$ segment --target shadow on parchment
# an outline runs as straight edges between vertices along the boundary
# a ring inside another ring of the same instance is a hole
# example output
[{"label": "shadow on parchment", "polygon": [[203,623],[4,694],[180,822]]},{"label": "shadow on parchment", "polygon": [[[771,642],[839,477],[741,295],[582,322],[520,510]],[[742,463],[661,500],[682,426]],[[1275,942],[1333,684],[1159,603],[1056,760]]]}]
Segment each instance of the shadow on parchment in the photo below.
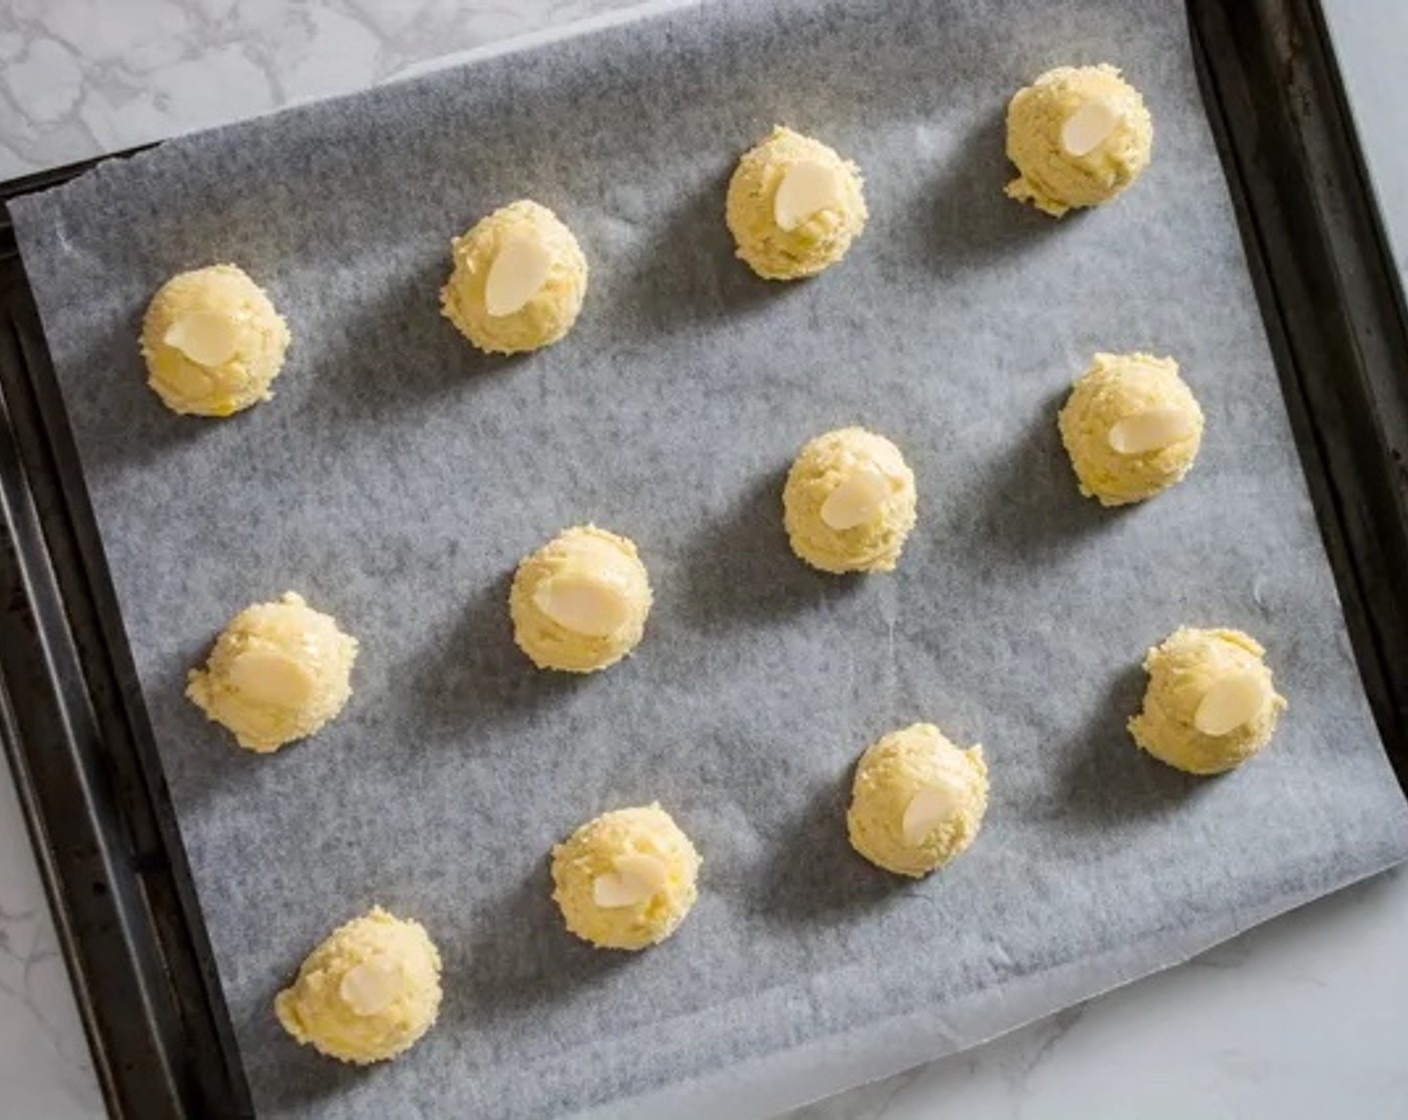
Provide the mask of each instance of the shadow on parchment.
[{"label": "shadow on parchment", "polygon": [[[85,473],[102,478],[111,464],[140,465],[159,463],[171,449],[194,442],[210,432],[213,425],[238,425],[244,413],[220,420],[172,413],[147,383],[148,373],[137,342],[142,326],[144,308],[113,324],[106,338],[91,347],[91,353],[106,356],[98,368],[84,369],[85,381],[60,378],[66,409],[73,422],[75,444],[79,447]],[[79,416],[87,418],[85,423],[76,422]]]},{"label": "shadow on parchment", "polygon": [[440,293],[452,266],[448,252],[424,253],[392,276],[367,277],[368,291],[343,296],[337,317],[319,325],[322,346],[315,354],[306,343],[299,360],[306,364],[299,372],[309,381],[301,393],[298,409],[314,422],[369,421],[431,402],[443,396],[473,394],[495,378],[509,374],[531,360],[532,354],[492,355],[478,350],[441,314]]},{"label": "shadow on parchment", "polygon": [[1060,759],[1057,782],[1058,797],[1054,813],[1082,822],[1102,825],[1153,817],[1174,811],[1209,786],[1209,778],[1186,774],[1157,760],[1136,746],[1127,729],[1127,721],[1140,710],[1147,678],[1139,663],[1133,662],[1112,678],[1103,701],[1093,706],[1090,718],[1070,742],[1055,745],[1053,753]]},{"label": "shadow on parchment", "polygon": [[312,1045],[299,1045],[286,1032],[274,1013],[275,999],[279,991],[295,981],[306,953],[312,949],[314,942],[285,946],[273,982],[265,997],[254,1004],[252,1020],[236,1027],[246,1058],[246,1074],[251,1084],[259,1087],[254,1094],[261,1107],[300,1116],[317,1104],[346,1093],[362,1079],[376,1076],[377,1065],[356,1065],[334,1060],[322,1055]]},{"label": "shadow on parchment", "polygon": [[[213,633],[186,641],[179,649],[166,651],[154,681],[141,691],[141,699],[160,749],[157,755],[181,814],[204,802],[214,790],[235,791],[246,785],[257,767],[274,763],[274,756],[262,755],[240,747],[233,733],[210,718],[185,695],[191,669],[205,667],[218,635]],[[282,749],[285,759],[304,745],[297,741]],[[141,726],[135,733],[146,736],[146,728]]]},{"label": "shadow on parchment", "polygon": [[[298,1046],[286,1035],[278,1045],[292,1052],[280,1068],[269,1070],[265,1084],[273,1089],[267,1100],[260,1093],[257,1097],[262,1109],[293,1116],[303,1116],[316,1106],[348,1093],[359,1082],[377,1076],[377,1064],[357,1065],[331,1059],[320,1054],[310,1045]],[[258,1074],[255,1070],[248,1070],[251,1081]]]},{"label": "shadow on parchment", "polygon": [[782,521],[782,491],[788,469],[783,467],[764,476],[718,520],[707,524],[691,542],[683,571],[682,613],[686,622],[700,628],[738,623],[757,625],[784,618],[826,601],[858,592],[864,577],[831,575],[811,569],[792,552]]},{"label": "shadow on parchment", "polygon": [[767,920],[786,925],[826,924],[842,913],[871,909],[901,897],[908,879],[884,871],[870,864],[850,846],[846,823],[854,767],[847,767],[835,780],[817,788],[802,811],[787,823],[784,832],[770,845],[771,857],[751,888],[756,892],[750,906]]},{"label": "shadow on parchment", "polygon": [[504,1017],[519,1017],[545,1005],[559,1004],[571,992],[590,986],[631,963],[635,953],[598,950],[570,933],[552,896],[552,884],[546,858],[513,890],[482,909],[484,920],[478,922],[463,952],[463,961],[447,960],[447,974],[473,977],[472,982],[447,989],[446,1019],[482,1027]]},{"label": "shadow on parchment", "polygon": [[971,514],[964,510],[965,526],[957,527],[958,533],[969,533],[984,544],[983,555],[1006,565],[1025,567],[1044,563],[1044,557],[1061,550],[1075,538],[1108,530],[1118,518],[1126,516],[1135,506],[1107,509],[1079,493],[1077,481],[1057,428],[1057,415],[1069,391],[1064,390],[1045,399],[1027,426],[996,464],[975,481]]},{"label": "shadow on parchment", "polygon": [[642,331],[672,331],[692,324],[713,321],[726,324],[770,306],[805,287],[805,282],[768,281],[758,276],[736,254],[735,242],[724,220],[725,195],[732,170],[730,166],[654,227],[649,242],[640,253],[639,264],[622,286],[620,298],[627,306],[609,309],[609,313],[640,321]]},{"label": "shadow on parchment", "polygon": [[274,397],[223,419],[173,415],[145,383],[145,368],[132,340],[140,334],[141,314],[114,325],[111,337],[94,350],[124,356],[121,368],[106,371],[96,385],[97,400],[86,403],[81,412],[104,417],[102,425],[89,421],[80,438],[85,466],[97,475],[112,464],[159,463],[173,448],[199,440],[236,437],[252,426],[257,438],[271,423],[308,434],[360,424],[377,424],[386,414],[421,406],[447,394],[471,394],[527,362],[533,355],[487,355],[476,349],[440,314],[439,293],[451,266],[448,253],[427,254],[396,275],[370,274],[352,283],[366,286],[310,307],[307,292],[301,305],[283,308],[294,334],[285,365],[272,386]]},{"label": "shadow on parchment", "polygon": [[588,686],[591,675],[537,669],[514,642],[508,602],[514,572],[508,571],[478,591],[470,600],[450,637],[420,650],[406,682],[406,703],[428,729],[451,730],[460,741],[485,723],[528,718],[539,706]]},{"label": "shadow on parchment", "polygon": [[929,205],[920,212],[921,227],[914,243],[940,273],[969,268],[1023,252],[1081,221],[1086,211],[1070,211],[1060,221],[1006,196],[1003,189],[1018,173],[1005,154],[1005,106],[999,106],[978,122],[948,155],[929,192]]}]

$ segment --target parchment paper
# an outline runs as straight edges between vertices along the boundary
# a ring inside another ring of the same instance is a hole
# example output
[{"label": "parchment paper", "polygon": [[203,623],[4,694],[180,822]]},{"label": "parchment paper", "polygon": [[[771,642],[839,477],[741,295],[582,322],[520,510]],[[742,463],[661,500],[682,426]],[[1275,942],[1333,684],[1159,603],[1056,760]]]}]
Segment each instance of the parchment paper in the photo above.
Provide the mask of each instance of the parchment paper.
[{"label": "parchment paper", "polygon": [[[713,4],[170,144],[15,206],[20,237],[79,441],[126,623],[251,1084],[264,1114],[350,1117],[712,1115],[777,1108],[975,1041],[1185,956],[1264,918],[1389,865],[1408,851],[1408,821],[1360,689],[1197,89],[1182,11],[1165,0],[853,4]],[[314,942],[375,902],[425,922],[445,956],[442,1021],[416,1050],[388,1067],[353,1071],[293,1045],[274,1021],[270,1001]],[[352,705],[324,734],[267,758],[243,752],[181,696],[185,674],[235,609],[290,588],[332,613],[362,642]],[[1117,61],[1146,96],[1158,126],[1153,167],[1115,206],[1057,223],[1003,198],[1002,111],[1012,91],[1052,64]],[[148,297],[174,271],[228,259],[247,267],[290,319],[295,341],[274,401],[224,423],[172,417],[146,388],[135,339]],[[1180,623],[1245,627],[1263,640],[1291,707],[1270,751],[1224,779],[1188,779],[1136,752],[1123,728],[1142,694],[1142,652]],[[1174,353],[1209,417],[1203,453],[1186,483],[1143,507],[1112,513],[1078,497],[1055,432],[1055,408],[1095,349]],[[585,313],[566,342],[519,361],[479,358],[437,314],[450,237],[492,208],[526,195],[553,207],[579,235],[593,267]],[[659,798],[705,856],[698,908],[671,942],[638,956],[594,952],[565,933],[548,896],[548,847],[596,812]],[[851,762],[881,732],[922,718],[989,752],[993,802],[978,844],[925,883],[897,882],[849,853],[842,818]],[[564,526],[592,520],[638,541],[658,595],[639,656],[590,680],[535,672],[511,644],[504,597],[515,561]],[[721,205],[735,157],[777,121],[823,138],[863,167],[872,221],[843,264],[813,282],[767,285],[734,260]],[[895,575],[839,580],[811,572],[790,555],[780,525],[780,479],[806,437],[857,422],[894,437],[918,475],[921,518]]]}]

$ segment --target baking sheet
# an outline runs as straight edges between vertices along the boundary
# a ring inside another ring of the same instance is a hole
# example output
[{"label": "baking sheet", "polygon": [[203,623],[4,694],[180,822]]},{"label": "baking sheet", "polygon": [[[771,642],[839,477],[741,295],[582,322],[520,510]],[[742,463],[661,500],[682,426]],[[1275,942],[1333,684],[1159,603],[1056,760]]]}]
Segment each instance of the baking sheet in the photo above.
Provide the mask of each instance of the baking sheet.
[{"label": "baking sheet", "polygon": [[[1190,954],[1248,925],[1390,864],[1408,852],[1408,820],[1359,687],[1195,82],[1182,10],[1163,2],[712,4],[173,143],[14,206],[18,232],[80,445],[118,594],[253,1092],[262,1114],[339,1117],[760,1112],[960,1047]],[[446,998],[439,1026],[405,1059],[375,1070],[348,1070],[293,1045],[274,1022],[269,1001],[327,929],[376,902],[426,923],[446,958]],[[297,589],[362,640],[352,705],[318,738],[265,759],[239,751],[180,696],[185,675],[234,609]],[[1002,111],[1012,90],[1052,64],[1115,60],[1148,98],[1158,128],[1154,166],[1116,206],[1056,223],[1003,198]],[[134,339],[149,294],[173,271],[231,258],[250,270],[288,317],[296,339],[274,401],[221,424],[170,416],[146,389]],[[1236,774],[1200,782],[1141,757],[1122,729],[1142,690],[1142,650],[1180,623],[1244,626],[1264,641],[1291,706],[1272,750]],[[1140,509],[1106,512],[1077,496],[1054,429],[1055,407],[1094,349],[1175,353],[1209,416],[1204,451],[1188,482]],[[480,358],[437,315],[451,234],[521,195],[550,204],[575,229],[593,265],[587,309],[568,341],[527,359]],[[700,904],[675,939],[641,956],[594,953],[565,934],[547,896],[546,849],[597,811],[655,799],[670,807],[705,856]],[[878,733],[919,718],[987,747],[994,795],[981,841],[941,876],[899,884],[849,853],[841,821],[851,761]],[[652,573],[657,603],[638,657],[589,680],[535,673],[511,644],[504,599],[514,562],[561,527],[591,519],[635,538]],[[767,285],[734,260],[720,211],[735,156],[777,121],[824,138],[863,167],[872,222],[843,265],[805,285]],[[858,580],[824,578],[791,558],[780,525],[780,480],[795,449],[815,432],[855,422],[901,444],[919,480],[921,517],[897,574]]]}]

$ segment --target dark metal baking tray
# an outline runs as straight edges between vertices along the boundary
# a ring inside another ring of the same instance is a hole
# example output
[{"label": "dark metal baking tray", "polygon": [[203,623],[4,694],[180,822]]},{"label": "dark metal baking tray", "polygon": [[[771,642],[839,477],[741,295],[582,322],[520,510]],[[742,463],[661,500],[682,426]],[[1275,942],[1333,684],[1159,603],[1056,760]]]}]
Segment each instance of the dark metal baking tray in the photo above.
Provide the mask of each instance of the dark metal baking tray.
[{"label": "dark metal baking tray", "polygon": [[[18,787],[108,1107],[116,1117],[248,1116],[253,1111],[70,432],[8,215],[0,211],[0,731]],[[1314,0],[1188,0],[1189,24],[1201,82],[1298,444],[1369,699],[1400,783],[1408,789],[1408,314],[1350,117],[1321,11]],[[0,201],[59,184],[92,166],[81,164],[0,185]]]}]

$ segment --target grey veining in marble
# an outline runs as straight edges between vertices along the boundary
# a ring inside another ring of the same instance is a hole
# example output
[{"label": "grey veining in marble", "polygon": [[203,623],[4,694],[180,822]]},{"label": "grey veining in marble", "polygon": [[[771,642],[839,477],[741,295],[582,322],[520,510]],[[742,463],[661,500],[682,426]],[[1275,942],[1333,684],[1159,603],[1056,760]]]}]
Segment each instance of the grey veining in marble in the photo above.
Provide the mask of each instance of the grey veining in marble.
[{"label": "grey veining in marble", "polygon": [[286,104],[363,88],[445,55],[599,14],[634,7],[636,0],[120,0],[6,0],[0,7],[0,179],[269,111]]},{"label": "grey veining in marble", "polygon": [[101,1116],[102,1107],[64,963],[20,815],[20,809],[7,763],[0,757],[0,1118]]},{"label": "grey veining in marble", "polygon": [[[1402,1118],[1408,1094],[1408,1064],[1401,1042],[1408,1022],[1408,876],[1399,872],[1313,905],[1179,968],[971,1051],[800,1111],[794,1120],[919,1120],[958,1115],[988,1120],[1060,1120],[1064,1118],[1309,1117]],[[625,0],[0,0],[0,179],[362,86],[432,64],[437,57],[569,20],[633,6]],[[0,762],[0,1120],[71,1120],[102,1115],[101,1103],[7,768]],[[1408,41],[1408,5],[1401,0],[1323,0],[1401,269],[1408,268],[1408,78],[1398,46]]]}]

